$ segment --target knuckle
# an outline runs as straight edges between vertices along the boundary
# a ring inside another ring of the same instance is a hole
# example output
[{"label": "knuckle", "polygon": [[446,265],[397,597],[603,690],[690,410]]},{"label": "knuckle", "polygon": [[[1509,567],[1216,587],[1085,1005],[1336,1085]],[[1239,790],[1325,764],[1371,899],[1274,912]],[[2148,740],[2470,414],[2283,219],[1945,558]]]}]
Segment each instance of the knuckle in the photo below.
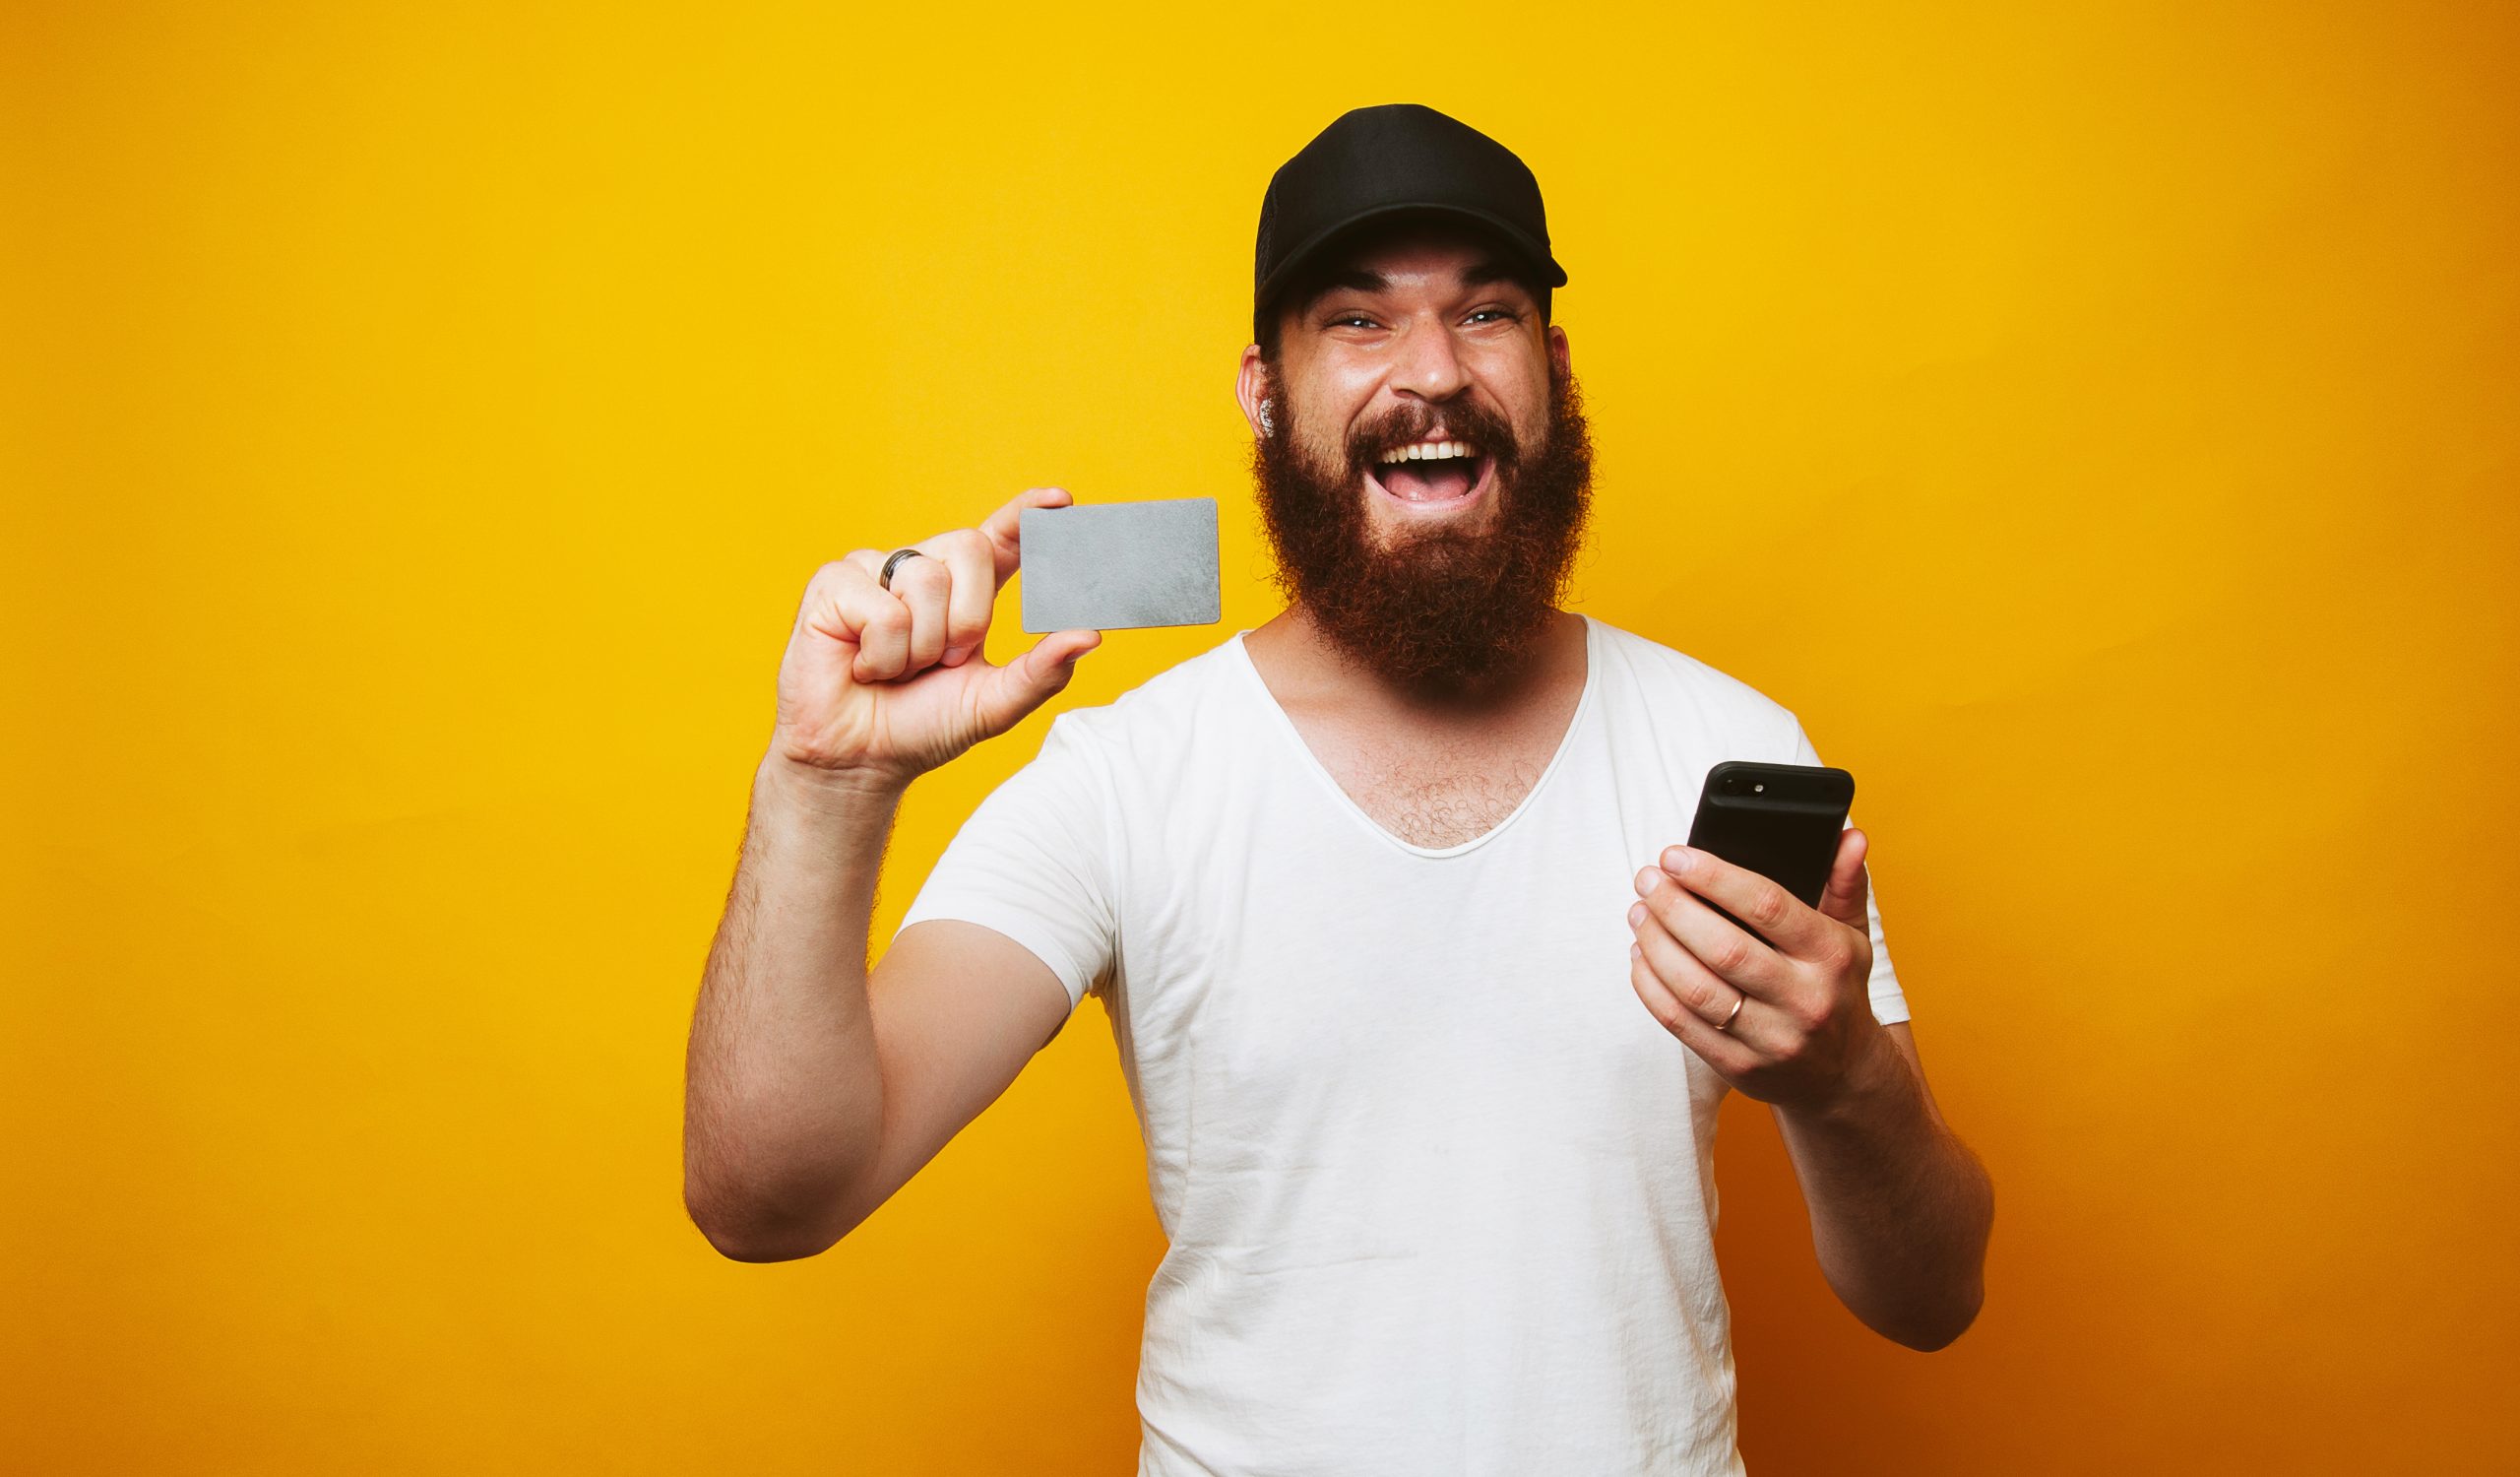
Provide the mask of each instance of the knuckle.
[{"label": "knuckle", "polygon": [[1747,965],[1751,957],[1751,948],[1747,939],[1735,933],[1715,946],[1709,962],[1718,974],[1734,974]]},{"label": "knuckle", "polygon": [[1781,888],[1770,885],[1754,890],[1742,913],[1747,921],[1764,929],[1783,923],[1787,916],[1787,896]]}]

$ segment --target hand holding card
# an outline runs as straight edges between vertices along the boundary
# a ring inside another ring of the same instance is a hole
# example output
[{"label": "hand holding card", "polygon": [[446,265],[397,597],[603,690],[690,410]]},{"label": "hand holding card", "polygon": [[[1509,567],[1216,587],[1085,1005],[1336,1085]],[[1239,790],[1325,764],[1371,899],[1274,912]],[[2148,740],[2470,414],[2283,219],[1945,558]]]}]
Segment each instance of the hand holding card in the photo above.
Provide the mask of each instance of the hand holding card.
[{"label": "hand holding card", "polygon": [[1024,515],[1068,501],[1064,488],[1028,488],[973,528],[949,530],[901,548],[862,547],[819,569],[808,583],[780,670],[772,754],[788,763],[780,772],[896,791],[985,738],[1009,729],[1068,683],[1076,659],[1102,642],[1097,629],[1063,626],[1003,666],[988,662],[983,650],[996,597],[1027,557],[1019,543]]}]

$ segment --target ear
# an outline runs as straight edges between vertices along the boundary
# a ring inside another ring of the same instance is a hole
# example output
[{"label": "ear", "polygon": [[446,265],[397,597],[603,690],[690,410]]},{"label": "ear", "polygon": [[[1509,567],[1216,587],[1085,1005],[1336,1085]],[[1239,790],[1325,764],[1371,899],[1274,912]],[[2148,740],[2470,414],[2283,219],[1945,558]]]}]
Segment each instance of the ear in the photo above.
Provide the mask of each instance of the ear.
[{"label": "ear", "polygon": [[1571,373],[1571,357],[1567,335],[1561,326],[1552,323],[1546,329],[1547,353],[1556,377],[1563,378]]},{"label": "ear", "polygon": [[[1235,388],[1236,399],[1256,440],[1265,435],[1262,405],[1274,399],[1275,391],[1258,347],[1255,343],[1246,347],[1242,353]],[[1275,404],[1266,415],[1283,419],[1288,408]]]}]

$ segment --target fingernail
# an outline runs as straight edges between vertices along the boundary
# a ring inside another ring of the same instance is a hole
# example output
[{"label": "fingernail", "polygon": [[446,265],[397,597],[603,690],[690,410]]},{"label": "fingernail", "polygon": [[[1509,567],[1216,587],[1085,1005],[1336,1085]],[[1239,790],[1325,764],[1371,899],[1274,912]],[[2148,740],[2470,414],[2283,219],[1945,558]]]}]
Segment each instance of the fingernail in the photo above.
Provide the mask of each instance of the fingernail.
[{"label": "fingernail", "polygon": [[1677,873],[1685,869],[1690,863],[1693,855],[1687,847],[1673,847],[1667,850],[1663,859],[1663,867],[1668,871]]},{"label": "fingernail", "polygon": [[954,646],[948,648],[943,655],[943,664],[949,666],[957,666],[968,657],[970,650],[969,646]]},{"label": "fingernail", "polygon": [[1647,909],[1641,902],[1632,906],[1628,914],[1628,920],[1632,927],[1641,926],[1647,916]]},{"label": "fingernail", "polygon": [[1665,877],[1663,870],[1657,867],[1648,867],[1641,872],[1637,880],[1638,889],[1642,892],[1650,894],[1662,885]]}]

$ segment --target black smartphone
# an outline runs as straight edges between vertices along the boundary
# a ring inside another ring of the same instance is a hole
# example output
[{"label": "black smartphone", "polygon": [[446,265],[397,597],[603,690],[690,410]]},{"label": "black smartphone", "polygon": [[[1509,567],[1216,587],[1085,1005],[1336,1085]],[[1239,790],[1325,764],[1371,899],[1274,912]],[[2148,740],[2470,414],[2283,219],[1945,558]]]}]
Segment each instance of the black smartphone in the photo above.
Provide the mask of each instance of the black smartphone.
[{"label": "black smartphone", "polygon": [[[1855,778],[1841,768],[1726,760],[1708,771],[1687,844],[1773,879],[1805,904],[1816,907],[1824,893],[1852,803]],[[1757,937],[1757,931],[1709,900],[1709,906]]]}]

